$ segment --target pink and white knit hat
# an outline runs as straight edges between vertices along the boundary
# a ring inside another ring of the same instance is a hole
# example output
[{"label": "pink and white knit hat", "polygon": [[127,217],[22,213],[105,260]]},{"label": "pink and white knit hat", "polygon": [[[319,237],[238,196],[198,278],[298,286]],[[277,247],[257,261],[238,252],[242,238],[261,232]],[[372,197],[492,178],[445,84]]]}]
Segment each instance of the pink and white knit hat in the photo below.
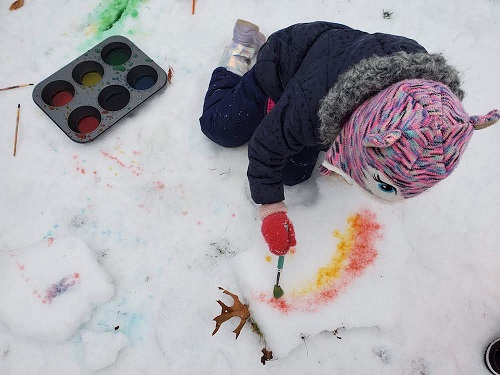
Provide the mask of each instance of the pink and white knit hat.
[{"label": "pink and white knit hat", "polygon": [[[385,89],[365,102],[353,112],[328,151],[320,171],[324,176],[336,172],[348,176],[365,189],[386,200],[398,200],[415,196],[423,192],[452,173],[475,129],[481,129],[493,124],[500,119],[500,112],[496,109],[483,116],[469,116],[458,98],[442,83],[419,79],[412,79],[399,82]],[[380,191],[376,191],[377,184]]]}]

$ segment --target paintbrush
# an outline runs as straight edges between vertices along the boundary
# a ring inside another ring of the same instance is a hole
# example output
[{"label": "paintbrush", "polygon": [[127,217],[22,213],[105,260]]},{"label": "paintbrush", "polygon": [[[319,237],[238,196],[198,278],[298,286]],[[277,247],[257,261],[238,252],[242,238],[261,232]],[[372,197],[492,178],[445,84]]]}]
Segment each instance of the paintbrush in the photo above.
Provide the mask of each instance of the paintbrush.
[{"label": "paintbrush", "polygon": [[8,87],[2,88],[0,88],[0,91],[4,91],[13,89],[18,88],[34,85],[33,83],[28,83],[30,84],[22,84]]},{"label": "paintbrush", "polygon": [[283,269],[284,261],[284,257],[283,255],[278,257],[277,272],[276,284],[274,286],[273,290],[273,294],[274,298],[278,299],[284,295],[284,293],[283,289],[279,285],[281,273]]},{"label": "paintbrush", "polygon": [[17,113],[16,126],[15,131],[14,148],[13,152],[13,156],[16,156],[17,147],[18,131],[19,126],[20,110],[20,104],[18,104]]}]

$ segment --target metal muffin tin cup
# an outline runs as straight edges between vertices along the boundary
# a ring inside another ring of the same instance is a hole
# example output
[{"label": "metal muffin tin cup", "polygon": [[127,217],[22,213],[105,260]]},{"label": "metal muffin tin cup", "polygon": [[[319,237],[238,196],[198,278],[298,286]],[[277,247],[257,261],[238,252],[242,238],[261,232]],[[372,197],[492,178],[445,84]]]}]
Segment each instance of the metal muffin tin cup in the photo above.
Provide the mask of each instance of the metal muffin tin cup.
[{"label": "metal muffin tin cup", "polygon": [[165,71],[128,39],[122,36],[112,36],[93,47],[79,57],[36,85],[32,95],[34,101],[71,140],[80,143],[90,142],[130,113],[165,86],[167,82],[167,75]]}]

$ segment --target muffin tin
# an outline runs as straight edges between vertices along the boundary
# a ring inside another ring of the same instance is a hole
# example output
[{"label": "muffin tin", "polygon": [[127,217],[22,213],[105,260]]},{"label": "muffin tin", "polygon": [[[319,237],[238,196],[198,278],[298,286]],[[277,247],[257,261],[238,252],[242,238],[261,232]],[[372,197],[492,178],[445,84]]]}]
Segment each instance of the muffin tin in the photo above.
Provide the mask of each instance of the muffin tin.
[{"label": "muffin tin", "polygon": [[34,101],[71,140],[80,143],[90,142],[131,112],[165,86],[167,82],[167,75],[165,71],[128,39],[122,36],[112,36],[98,44],[76,59],[36,85],[32,95]]}]

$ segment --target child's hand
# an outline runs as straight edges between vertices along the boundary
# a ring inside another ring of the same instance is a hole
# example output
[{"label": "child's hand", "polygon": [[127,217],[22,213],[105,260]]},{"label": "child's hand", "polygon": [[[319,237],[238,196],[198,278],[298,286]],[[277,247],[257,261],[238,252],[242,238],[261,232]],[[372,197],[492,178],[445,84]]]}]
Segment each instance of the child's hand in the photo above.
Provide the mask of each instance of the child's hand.
[{"label": "child's hand", "polygon": [[277,256],[284,255],[289,251],[290,247],[295,246],[296,242],[294,228],[292,223],[284,211],[272,213],[263,219],[261,229],[262,234],[269,247],[270,251]]}]

